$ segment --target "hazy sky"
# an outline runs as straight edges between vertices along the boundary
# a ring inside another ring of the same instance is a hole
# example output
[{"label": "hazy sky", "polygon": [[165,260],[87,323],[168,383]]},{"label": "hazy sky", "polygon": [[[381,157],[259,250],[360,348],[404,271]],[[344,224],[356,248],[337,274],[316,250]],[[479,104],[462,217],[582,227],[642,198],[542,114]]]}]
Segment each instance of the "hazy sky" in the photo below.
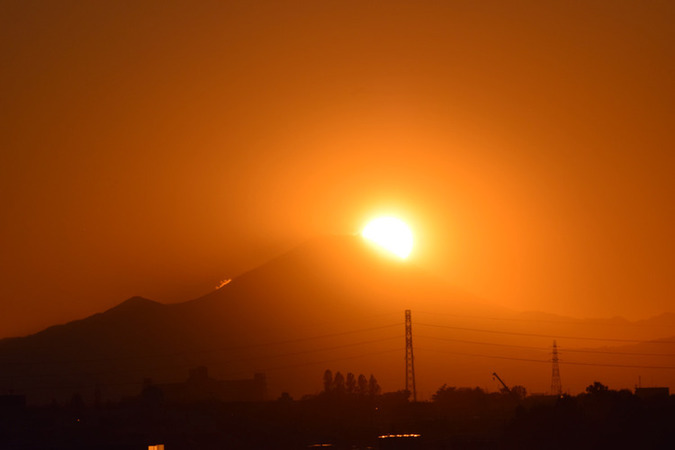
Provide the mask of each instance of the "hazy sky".
[{"label": "hazy sky", "polygon": [[384,212],[397,213],[414,227],[418,242],[412,260],[466,290],[504,306],[586,316],[639,318],[674,309],[675,195],[675,3],[668,1],[308,1],[293,2],[3,1],[0,6],[0,336],[23,334],[107,309],[135,294],[164,302],[187,300],[208,292],[221,280],[239,274],[311,237],[357,231],[369,217]]}]

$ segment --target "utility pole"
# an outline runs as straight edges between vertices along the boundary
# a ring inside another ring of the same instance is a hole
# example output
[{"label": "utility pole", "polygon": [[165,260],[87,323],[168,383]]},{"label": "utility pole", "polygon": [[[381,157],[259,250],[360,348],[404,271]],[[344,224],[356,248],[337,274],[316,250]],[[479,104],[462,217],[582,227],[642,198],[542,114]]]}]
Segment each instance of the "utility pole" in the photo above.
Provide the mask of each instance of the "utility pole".
[{"label": "utility pole", "polygon": [[552,395],[562,396],[562,389],[559,369],[558,358],[558,353],[557,344],[555,340],[553,341],[552,356],[552,372],[551,391]]},{"label": "utility pole", "polygon": [[417,402],[416,395],[416,390],[413,352],[412,333],[411,310],[405,310],[405,329],[406,351],[406,380],[405,385],[407,393],[412,393],[413,398],[413,402]]}]

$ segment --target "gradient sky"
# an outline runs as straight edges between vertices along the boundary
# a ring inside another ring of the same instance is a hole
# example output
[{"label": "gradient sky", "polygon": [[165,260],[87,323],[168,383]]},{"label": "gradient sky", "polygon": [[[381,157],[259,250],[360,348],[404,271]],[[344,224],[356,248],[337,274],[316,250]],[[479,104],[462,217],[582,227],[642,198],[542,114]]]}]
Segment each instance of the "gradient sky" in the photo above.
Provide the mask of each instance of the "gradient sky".
[{"label": "gradient sky", "polygon": [[467,291],[509,308],[541,310],[577,316],[644,318],[674,308],[675,150],[675,3],[668,1],[304,1],[298,2],[42,1],[4,0],[0,8],[0,336],[19,335],[104,310],[136,294],[166,303],[186,300],[209,292],[220,280],[237,275],[307,239],[324,234],[357,232],[368,218],[383,212],[398,214],[414,227],[419,242],[411,259]]}]

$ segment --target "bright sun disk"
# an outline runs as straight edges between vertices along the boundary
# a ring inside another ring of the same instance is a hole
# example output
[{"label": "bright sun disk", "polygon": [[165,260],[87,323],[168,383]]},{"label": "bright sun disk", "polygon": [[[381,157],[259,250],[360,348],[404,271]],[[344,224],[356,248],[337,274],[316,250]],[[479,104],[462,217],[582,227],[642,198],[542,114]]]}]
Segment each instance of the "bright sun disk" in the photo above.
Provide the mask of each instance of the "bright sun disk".
[{"label": "bright sun disk", "polygon": [[364,238],[403,259],[407,258],[412,250],[413,244],[413,233],[404,221],[393,217],[380,217],[370,221],[364,228],[361,234]]}]

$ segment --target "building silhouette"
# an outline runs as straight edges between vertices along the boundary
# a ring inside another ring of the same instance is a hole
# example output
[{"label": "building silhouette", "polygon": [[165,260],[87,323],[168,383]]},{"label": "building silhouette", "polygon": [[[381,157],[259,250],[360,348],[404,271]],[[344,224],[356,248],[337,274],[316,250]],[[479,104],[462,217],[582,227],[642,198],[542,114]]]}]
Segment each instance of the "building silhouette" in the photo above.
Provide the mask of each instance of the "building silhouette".
[{"label": "building silhouette", "polygon": [[189,370],[189,378],[184,382],[153,385],[150,381],[146,381],[144,391],[152,390],[159,394],[163,402],[170,403],[189,403],[209,401],[235,402],[240,401],[267,401],[267,386],[265,373],[256,373],[252,379],[224,380],[213,379],[209,376],[207,367],[202,366]]}]

